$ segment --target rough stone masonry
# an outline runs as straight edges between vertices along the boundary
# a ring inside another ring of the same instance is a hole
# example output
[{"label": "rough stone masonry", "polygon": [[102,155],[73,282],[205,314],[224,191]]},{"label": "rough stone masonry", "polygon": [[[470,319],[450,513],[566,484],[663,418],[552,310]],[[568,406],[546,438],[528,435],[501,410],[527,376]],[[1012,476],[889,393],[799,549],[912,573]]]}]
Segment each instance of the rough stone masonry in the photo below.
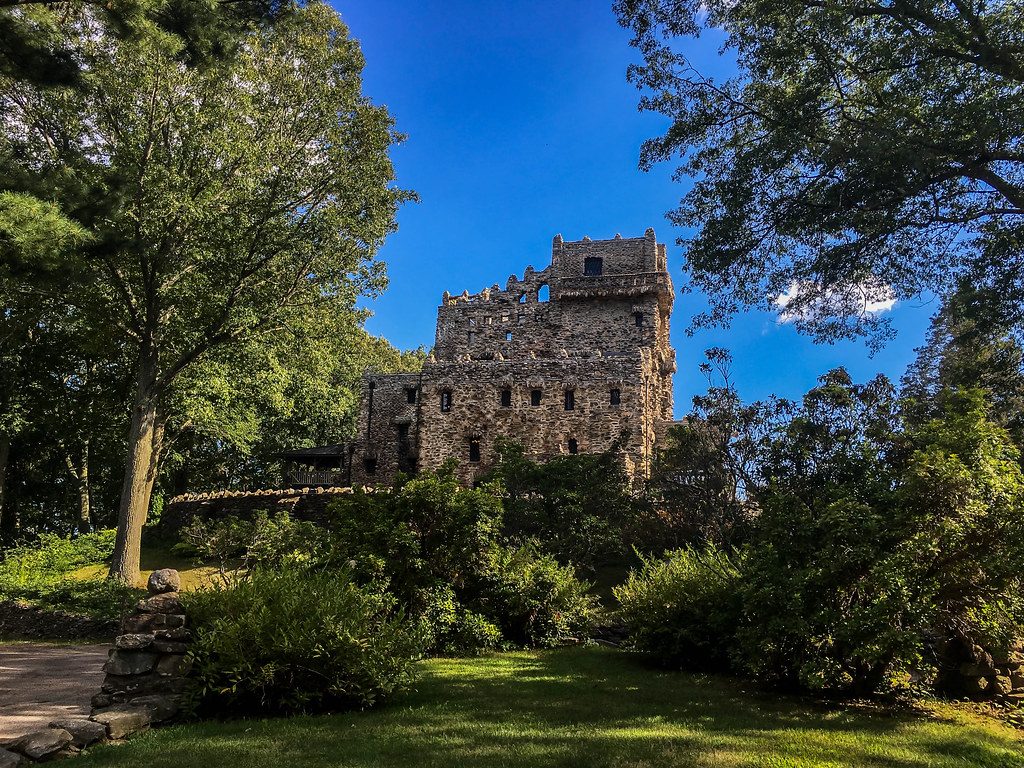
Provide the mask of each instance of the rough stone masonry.
[{"label": "rough stone masonry", "polygon": [[444,295],[438,310],[435,347],[419,373],[368,374],[364,377],[357,439],[348,446],[344,468],[352,485],[388,485],[399,471],[436,470],[448,459],[456,459],[460,480],[470,482],[493,462],[495,439],[502,437],[521,444],[531,457],[542,460],[561,455],[618,450],[630,475],[647,474],[658,438],[672,421],[675,354],[668,337],[674,294],[667,267],[665,245],[657,243],[653,228],[642,237],[565,242],[559,234],[553,239],[551,264],[539,272],[528,266],[523,277],[510,276],[503,289],[497,284],[476,294]]}]

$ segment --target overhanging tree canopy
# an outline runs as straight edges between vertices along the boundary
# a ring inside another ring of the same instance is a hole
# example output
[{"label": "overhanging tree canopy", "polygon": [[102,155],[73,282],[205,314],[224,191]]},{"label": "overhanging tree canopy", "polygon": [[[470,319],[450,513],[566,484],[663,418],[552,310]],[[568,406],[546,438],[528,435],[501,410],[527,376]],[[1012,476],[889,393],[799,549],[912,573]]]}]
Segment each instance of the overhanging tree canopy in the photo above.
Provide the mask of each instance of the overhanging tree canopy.
[{"label": "overhanging tree canopy", "polygon": [[[630,27],[645,63],[630,68],[630,78],[646,92],[641,107],[667,114],[674,121],[665,135],[644,143],[642,166],[682,156],[680,172],[697,180],[670,218],[679,225],[699,228],[687,248],[687,270],[693,284],[709,293],[711,308],[697,324],[726,320],[737,309],[754,306],[778,310],[778,297],[786,296],[784,312],[805,329],[826,340],[868,333],[875,342],[886,337],[886,323],[871,310],[874,303],[934,292],[945,296],[964,278],[984,287],[1017,313],[1024,296],[1024,4],[1017,0],[618,0],[615,7],[622,24]],[[720,82],[699,73],[676,47],[679,38],[694,37],[713,28],[725,33],[724,50],[735,55],[739,74]]]}]

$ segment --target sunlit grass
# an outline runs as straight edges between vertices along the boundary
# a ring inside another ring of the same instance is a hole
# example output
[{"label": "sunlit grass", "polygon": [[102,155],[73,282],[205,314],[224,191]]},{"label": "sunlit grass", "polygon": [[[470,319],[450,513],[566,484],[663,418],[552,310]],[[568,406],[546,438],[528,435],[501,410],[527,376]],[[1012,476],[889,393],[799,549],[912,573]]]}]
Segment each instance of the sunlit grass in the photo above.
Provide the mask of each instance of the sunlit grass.
[{"label": "sunlit grass", "polygon": [[1023,735],[995,721],[949,707],[936,707],[935,717],[832,706],[752,692],[733,680],[652,670],[626,654],[600,649],[574,649],[539,653],[518,652],[480,659],[434,660],[423,663],[423,675],[417,689],[379,710],[345,715],[189,725],[154,731],[122,746],[96,748],[75,766],[229,767],[382,766],[494,766],[566,767],[759,766],[782,768],[871,766],[959,768],[970,766],[1017,768],[1024,765]]}]

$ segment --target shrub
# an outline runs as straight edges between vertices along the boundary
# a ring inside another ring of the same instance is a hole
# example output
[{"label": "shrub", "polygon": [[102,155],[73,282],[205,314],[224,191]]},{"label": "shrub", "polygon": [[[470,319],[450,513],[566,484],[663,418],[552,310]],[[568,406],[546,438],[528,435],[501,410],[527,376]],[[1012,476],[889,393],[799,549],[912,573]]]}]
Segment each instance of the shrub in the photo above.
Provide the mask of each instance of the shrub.
[{"label": "shrub", "polygon": [[194,704],[199,713],[240,715],[255,714],[284,714],[368,708],[392,696],[411,682],[423,640],[421,630],[400,611],[393,597],[372,586],[355,585],[346,571],[318,572],[286,566],[277,571],[259,569],[232,586],[201,590],[184,596],[196,635],[190,651],[195,683]]},{"label": "shrub", "polygon": [[103,530],[71,538],[49,533],[41,534],[36,541],[15,547],[7,551],[0,565],[0,591],[55,581],[82,567],[104,563],[112,555],[116,530]]},{"label": "shrub", "polygon": [[453,590],[445,585],[430,591],[424,601],[426,607],[421,618],[426,646],[436,654],[452,656],[463,656],[476,655],[495,649],[502,640],[501,630],[486,618],[465,608],[458,600]]},{"label": "shrub", "polygon": [[243,578],[254,568],[274,568],[289,565],[309,566],[319,564],[329,559],[331,537],[328,532],[311,522],[294,520],[286,511],[270,517],[266,511],[260,510],[250,519],[229,516],[216,520],[207,520],[196,517],[181,531],[183,541],[174,547],[175,551],[195,554],[202,562],[216,562],[222,580],[226,585]]},{"label": "shrub", "polygon": [[740,617],[740,569],[734,559],[720,550],[710,546],[703,549],[685,548],[666,553],[662,559],[643,559],[641,568],[630,573],[625,583],[615,588],[614,593],[621,606],[620,615],[630,631],[629,644],[637,650],[651,655],[663,664],[699,670],[714,670],[728,666]]},{"label": "shrub", "polygon": [[598,601],[589,592],[591,585],[579,579],[572,567],[560,565],[552,556],[538,553],[530,546],[515,549],[496,547],[489,554],[487,570],[481,575],[475,599],[469,603],[498,625],[506,639],[520,645],[550,647],[578,639],[593,626]]}]

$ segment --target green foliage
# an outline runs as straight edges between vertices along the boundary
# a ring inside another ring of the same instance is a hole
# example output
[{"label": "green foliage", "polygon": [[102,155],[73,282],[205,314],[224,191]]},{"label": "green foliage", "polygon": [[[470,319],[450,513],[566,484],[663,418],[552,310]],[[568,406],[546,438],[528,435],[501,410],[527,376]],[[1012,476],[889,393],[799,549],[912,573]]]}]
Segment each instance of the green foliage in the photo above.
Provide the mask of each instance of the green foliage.
[{"label": "green foliage", "polygon": [[666,553],[661,559],[643,559],[641,568],[630,573],[625,583],[615,588],[614,593],[621,606],[619,614],[630,630],[630,646],[655,658],[663,664],[698,670],[728,669],[741,616],[740,591],[742,569],[735,558],[708,545],[705,549],[685,548]]},{"label": "green foliage", "polygon": [[449,586],[441,585],[432,590],[421,600],[426,607],[420,619],[426,638],[426,647],[432,649],[435,654],[451,656],[468,656],[477,655],[497,648],[502,639],[501,630],[484,617],[465,608],[458,600],[453,590]]},{"label": "green foliage", "polygon": [[[988,287],[1002,306],[1019,317],[1024,284],[1019,255],[1024,234],[1024,102],[1020,0],[938,3],[926,0],[886,3],[750,0],[616,0],[620,22],[631,28],[644,64],[630,68],[630,78],[646,92],[640,106],[667,115],[671,128],[643,146],[642,165],[682,158],[679,177],[696,180],[671,218],[678,225],[699,228],[687,249],[687,281],[709,298],[711,309],[699,322],[721,321],[743,306],[777,311],[823,340],[867,332],[884,341],[889,327],[871,303],[928,294],[949,295],[963,278]],[[706,33],[736,57],[737,74],[721,79],[697,71],[685,40]]]},{"label": "green foliage", "polygon": [[102,564],[109,558],[113,550],[115,530],[103,530],[73,538],[47,533],[41,534],[36,541],[9,549],[0,563],[0,589],[16,586],[24,586],[58,579],[81,567]]},{"label": "green foliage", "polygon": [[222,580],[227,585],[246,578],[257,568],[274,568],[315,565],[326,561],[330,548],[330,535],[314,523],[294,520],[286,511],[270,517],[266,511],[260,510],[250,520],[232,516],[211,520],[195,517],[182,531],[182,542],[175,549],[195,554],[201,562],[216,562]]},{"label": "green foliage", "polygon": [[333,503],[331,528],[336,537],[335,562],[349,562],[363,580],[382,580],[417,617],[423,615],[440,652],[468,652],[472,643],[481,651],[495,646],[493,627],[498,627],[505,642],[532,645],[554,645],[576,637],[590,622],[595,604],[571,567],[560,566],[552,557],[536,553],[532,548],[508,548],[501,539],[502,505],[496,489],[487,485],[474,489],[462,488],[451,473],[419,477],[389,491],[360,492],[341,497]]},{"label": "green foliage", "polygon": [[494,547],[490,551],[486,568],[479,576],[478,592],[469,603],[498,625],[506,639],[514,643],[534,647],[550,647],[585,638],[595,619],[598,601],[590,592],[591,584],[579,579],[572,567],[559,564],[553,556],[538,553],[531,547],[512,548]]},{"label": "green foliage", "polygon": [[43,533],[38,540],[8,550],[0,566],[0,599],[15,599],[56,610],[84,614],[100,619],[119,619],[141,592],[129,586],[104,579],[81,579],[70,576],[75,570],[88,566],[104,565],[112,552],[115,532],[111,529],[72,538]]},{"label": "green foliage", "polygon": [[529,460],[521,446],[500,439],[496,444],[497,461],[486,479],[500,485],[503,492],[504,532],[512,541],[523,544],[531,541],[563,562],[589,569],[626,560],[646,510],[643,500],[634,493],[616,449],[597,455],[559,456],[544,462]]},{"label": "green foliage", "polygon": [[226,716],[288,714],[370,708],[388,699],[411,683],[422,645],[421,631],[405,616],[392,596],[372,586],[357,586],[345,572],[307,570],[287,566],[280,570],[257,570],[247,579],[229,587],[201,590],[184,596],[195,636],[190,652],[195,687],[191,695],[200,714]]}]

